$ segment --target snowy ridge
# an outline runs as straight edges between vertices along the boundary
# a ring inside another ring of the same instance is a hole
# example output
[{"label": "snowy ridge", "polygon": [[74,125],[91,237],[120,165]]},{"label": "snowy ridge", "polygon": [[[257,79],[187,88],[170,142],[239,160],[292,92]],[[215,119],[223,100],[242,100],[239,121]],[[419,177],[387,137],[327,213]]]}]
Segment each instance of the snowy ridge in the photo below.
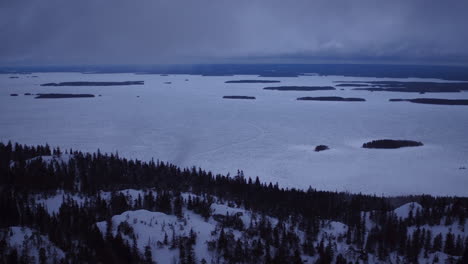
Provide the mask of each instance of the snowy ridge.
[{"label": "snowy ridge", "polygon": [[50,214],[58,213],[60,208],[65,201],[68,200],[72,200],[79,205],[83,205],[86,199],[87,198],[81,195],[67,193],[62,190],[58,190],[54,195],[37,195],[35,200],[36,204],[40,204],[44,206],[44,207],[48,212]]},{"label": "snowy ridge", "polygon": [[[198,215],[188,212],[186,214],[186,220],[179,219],[175,216],[166,214],[159,212],[152,212],[145,210],[139,210],[135,211],[128,211],[112,217],[112,231],[114,236],[117,235],[118,226],[124,222],[128,223],[133,229],[138,249],[143,253],[146,246],[150,246],[154,260],[160,263],[170,263],[178,258],[179,251],[170,249],[169,241],[176,239],[172,236],[189,236],[192,229],[195,232],[199,241],[194,248],[197,258],[201,259],[210,260],[211,257],[206,249],[205,242],[211,240],[211,232],[216,226],[212,223],[206,222]],[[100,222],[96,224],[103,234],[106,234],[107,222]],[[124,236],[129,243],[133,243],[132,238],[128,236]],[[166,234],[166,243],[164,243]]]},{"label": "snowy ridge", "polygon": [[[211,217],[205,218],[184,206],[180,217],[156,211],[141,210],[126,211],[120,214],[112,216],[111,220],[95,223],[103,236],[121,236],[130,245],[135,245],[143,256],[148,249],[154,261],[158,263],[177,263],[180,259],[180,249],[177,244],[184,239],[194,238],[193,250],[194,256],[199,263],[204,259],[208,263],[215,263],[223,259],[213,247],[222,232],[235,241],[242,241],[253,248],[257,236],[251,237],[248,232],[251,227],[257,228],[263,217],[273,229],[283,226],[287,231],[291,228],[301,244],[305,242],[305,232],[296,227],[289,221],[280,221],[276,218],[258,214],[240,207],[233,207],[233,203],[228,202],[222,203],[215,196],[211,205]],[[349,227],[341,222],[324,219],[320,221],[320,230],[312,246],[317,249],[326,247],[331,249],[336,256],[341,255],[350,260],[354,260],[360,263],[385,263],[380,260],[377,252],[367,252],[365,242],[363,248],[357,248],[348,242],[349,236]],[[445,217],[440,224],[434,225],[408,226],[407,233],[411,239],[418,232],[431,233],[431,244],[435,244],[436,236],[440,236],[441,250],[422,252],[418,257],[420,263],[432,263],[438,259],[440,264],[450,259],[457,259],[458,257],[445,254],[443,250],[448,235],[452,235],[455,243],[468,239],[467,233],[468,225],[466,220],[462,226],[456,221],[449,223]],[[92,200],[98,198],[70,194],[59,190],[55,195],[36,199],[36,203],[44,204],[50,214],[57,213],[63,203],[72,200],[81,206],[88,200]],[[157,196],[157,192],[151,189],[142,190],[132,189],[126,189],[113,192],[102,191],[98,193],[100,198],[106,201],[110,201],[113,194],[123,194],[126,198],[128,203],[135,205],[139,199],[150,193]],[[417,211],[423,209],[419,203],[411,202],[394,209],[393,213],[400,219],[408,219],[411,215],[415,216]],[[373,229],[380,228],[372,219],[373,212],[362,212],[361,216],[364,222],[365,229],[363,233],[363,241],[368,241]],[[387,260],[396,263],[405,263],[405,258],[395,252],[389,252]],[[238,228],[234,225],[225,225],[226,219],[240,219],[244,227]],[[303,254],[299,257],[308,263],[313,263],[318,259],[318,255],[312,256]],[[190,193],[182,193],[181,197],[185,202],[200,196]]]},{"label": "snowy ridge", "polygon": [[46,163],[57,162],[63,162],[68,163],[73,156],[72,154],[65,154],[61,153],[63,154],[58,155],[42,156],[36,157],[28,160],[27,162],[31,162],[31,161],[40,159],[44,162]]},{"label": "snowy ridge", "polygon": [[28,259],[23,259],[28,263],[40,263],[42,257],[48,263],[57,263],[66,256],[64,252],[53,244],[47,237],[42,235],[35,229],[24,227],[13,226],[5,229],[0,230],[0,240],[3,240],[7,242],[6,247],[10,253],[15,250]]},{"label": "snowy ridge", "polygon": [[[29,164],[32,162],[40,159],[47,164],[50,164],[54,162],[61,163],[61,162],[68,163],[73,156],[72,154],[65,154],[63,153],[59,155],[50,155],[44,156],[46,155],[40,156],[39,156],[26,160],[26,163]],[[15,165],[15,161],[11,160],[13,161],[10,161],[10,168],[14,167]]]},{"label": "snowy ridge", "polygon": [[409,217],[410,215],[415,216],[415,215],[418,210],[422,210],[422,206],[419,204],[415,202],[411,202],[403,205],[395,209],[394,211],[397,216],[397,217],[405,219]]},{"label": "snowy ridge", "polygon": [[[64,202],[69,199],[74,201],[79,205],[83,205],[86,200],[96,198],[94,197],[81,195],[64,192],[63,190],[58,190],[53,194],[43,195],[36,195],[35,200],[36,204],[40,204],[45,207],[49,214],[57,213]],[[138,198],[138,195],[142,196],[150,190],[143,191],[145,190],[125,189],[115,192],[118,193],[124,194],[129,202],[133,202],[134,200]],[[102,199],[109,201],[111,196],[111,192],[105,191],[100,191],[99,194]]]}]

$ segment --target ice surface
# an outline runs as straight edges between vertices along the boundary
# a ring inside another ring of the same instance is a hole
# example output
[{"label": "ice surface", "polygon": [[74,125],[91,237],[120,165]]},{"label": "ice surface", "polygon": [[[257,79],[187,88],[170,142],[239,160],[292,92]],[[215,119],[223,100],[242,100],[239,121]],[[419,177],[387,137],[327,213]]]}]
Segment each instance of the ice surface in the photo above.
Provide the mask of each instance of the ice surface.
[{"label": "ice surface", "polygon": [[[442,106],[387,102],[391,98],[468,98],[468,92],[431,94],[393,93],[345,90],[304,92],[294,91],[265,91],[265,84],[224,84],[226,80],[247,79],[266,79],[252,76],[226,76],[210,77],[186,75],[87,74],[73,73],[40,73],[38,78],[9,79],[7,75],[0,75],[0,140],[4,142],[10,140],[25,144],[45,144],[86,151],[119,152],[120,156],[148,160],[152,158],[169,161],[182,166],[197,166],[219,173],[235,173],[240,168],[248,178],[257,176],[264,181],[278,182],[281,186],[305,188],[309,186],[319,189],[369,193],[379,195],[420,194],[468,196],[468,170],[459,169],[468,166],[468,106]],[[302,76],[297,78],[266,78],[281,80],[281,85],[316,86],[336,85],[333,81],[373,80],[440,81],[429,79],[402,79],[329,76]],[[143,80],[146,84],[139,86],[93,87],[40,87],[40,83],[74,81],[128,81]],[[383,138],[416,140],[425,143],[422,147],[391,150],[362,149],[362,143]],[[22,94],[27,93],[89,93],[103,96],[92,98],[45,100],[37,100]],[[295,101],[300,96],[326,96],[361,97],[368,101],[360,103]],[[238,95],[255,96],[258,100],[222,100],[223,95]],[[315,153],[314,147],[320,144],[328,145],[331,150]],[[9,97],[10,93],[19,93],[19,97]]]}]

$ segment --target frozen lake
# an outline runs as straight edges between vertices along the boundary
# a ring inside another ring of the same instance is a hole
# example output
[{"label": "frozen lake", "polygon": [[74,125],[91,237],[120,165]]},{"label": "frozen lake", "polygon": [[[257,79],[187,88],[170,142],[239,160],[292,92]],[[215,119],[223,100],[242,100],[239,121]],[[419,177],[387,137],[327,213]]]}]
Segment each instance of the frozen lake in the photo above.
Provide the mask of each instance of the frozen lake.
[{"label": "frozen lake", "polygon": [[[370,80],[439,81],[428,79],[400,79],[329,76],[303,76],[295,78],[261,78],[253,76],[229,76],[209,77],[189,75],[83,74],[79,73],[37,73],[37,79],[20,74],[18,79],[11,79],[9,74],[0,74],[0,141],[12,140],[24,144],[45,144],[88,151],[118,152],[122,156],[147,160],[152,158],[172,162],[181,166],[195,166],[218,173],[236,173],[239,168],[248,178],[257,176],[264,181],[278,182],[281,186],[305,188],[309,186],[318,189],[369,193],[379,195],[420,194],[468,196],[468,169],[459,169],[468,166],[468,106],[423,105],[406,102],[387,102],[391,98],[468,98],[468,92],[431,94],[355,91],[347,87],[333,91],[265,91],[262,87],[289,85],[315,86],[334,85],[333,81]],[[417,140],[425,144],[421,147],[386,150],[364,149],[360,146],[367,141],[384,138]],[[133,81],[144,80],[145,85],[98,87],[40,87],[41,83],[75,81]],[[67,99],[36,99],[23,93],[92,93],[103,97]],[[367,102],[331,102],[295,101],[298,96],[336,96],[365,98]],[[242,79],[280,80],[282,83],[264,84],[226,84],[225,81]],[[223,100],[224,95],[238,95],[255,96],[256,100]],[[329,145],[330,150],[316,153],[313,148],[320,144]],[[11,97],[10,93],[18,93],[19,97]]]}]

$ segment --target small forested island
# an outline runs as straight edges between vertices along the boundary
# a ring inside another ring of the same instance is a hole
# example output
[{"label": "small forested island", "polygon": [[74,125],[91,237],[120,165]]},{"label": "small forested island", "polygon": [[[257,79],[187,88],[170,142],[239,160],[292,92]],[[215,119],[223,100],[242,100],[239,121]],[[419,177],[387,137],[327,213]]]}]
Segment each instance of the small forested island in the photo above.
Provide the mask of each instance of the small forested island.
[{"label": "small forested island", "polygon": [[356,88],[353,90],[377,91],[398,92],[421,93],[441,93],[448,92],[452,93],[455,92],[468,91],[468,82],[444,82],[446,83],[438,82],[413,82],[391,81],[348,81],[350,82],[342,81],[337,81],[334,83],[341,83],[336,86],[371,86],[373,87],[360,88]]},{"label": "small forested island", "polygon": [[144,81],[132,81],[112,82],[93,82],[79,81],[77,82],[67,82],[53,83],[49,83],[41,84],[41,86],[116,86],[135,85],[144,85]]},{"label": "small forested island", "polygon": [[294,73],[280,72],[272,73],[274,72],[270,72],[268,73],[263,73],[258,76],[259,77],[298,77],[299,75],[299,73]]},{"label": "small forested island", "polygon": [[352,83],[351,83],[341,83],[335,86],[340,87],[366,87],[370,85],[368,84]]},{"label": "small forested island", "polygon": [[341,101],[352,102],[359,102],[366,101],[365,99],[361,98],[346,98],[334,96],[326,96],[324,97],[300,97],[296,99],[298,100],[317,101],[336,101],[343,102]]},{"label": "small forested island", "polygon": [[404,101],[413,103],[424,104],[445,105],[468,105],[468,99],[446,99],[426,98],[418,98],[414,99],[389,99],[390,102],[400,102]]},{"label": "small forested island", "polygon": [[315,151],[318,152],[322,151],[330,149],[329,148],[329,147],[325,145],[319,145],[315,147]]},{"label": "small forested island", "polygon": [[255,97],[251,96],[223,96],[223,99],[248,99],[252,100],[256,99]]},{"label": "small forested island", "polygon": [[329,86],[278,86],[276,87],[266,87],[262,89],[266,90],[270,90],[287,91],[314,91],[333,90],[337,90],[333,87]]},{"label": "small forested island", "polygon": [[384,139],[380,140],[374,140],[370,142],[364,143],[362,147],[365,148],[386,149],[395,149],[405,147],[412,147],[423,146],[423,143],[421,142],[409,140],[397,140],[387,139]]},{"label": "small forested island", "polygon": [[281,81],[277,80],[231,80],[229,81],[224,82],[226,83],[278,83]]},{"label": "small forested island", "polygon": [[54,93],[50,93],[48,94],[36,94],[38,95],[34,98],[37,99],[53,99],[70,98],[88,98],[95,97],[95,95],[91,94],[64,94]]},{"label": "small forested island", "polygon": [[234,76],[234,74],[226,73],[207,73],[205,74],[201,74],[201,76],[206,77],[213,77],[228,76]]}]

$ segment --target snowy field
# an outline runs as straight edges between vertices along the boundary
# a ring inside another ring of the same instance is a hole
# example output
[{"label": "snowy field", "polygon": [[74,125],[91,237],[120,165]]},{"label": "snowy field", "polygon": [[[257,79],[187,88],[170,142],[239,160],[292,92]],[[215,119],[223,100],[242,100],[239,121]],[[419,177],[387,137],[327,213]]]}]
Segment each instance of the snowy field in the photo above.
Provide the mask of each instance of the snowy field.
[{"label": "snowy field", "polygon": [[[332,76],[303,76],[295,78],[261,78],[254,76],[233,76],[211,77],[184,75],[89,74],[73,73],[38,73],[36,78],[20,74],[18,79],[10,79],[8,74],[0,75],[0,142],[15,141],[24,144],[45,144],[86,151],[119,152],[120,156],[147,160],[153,158],[171,162],[181,166],[197,166],[219,173],[235,173],[239,168],[249,177],[257,176],[264,181],[278,182],[281,186],[305,188],[311,186],[317,189],[370,193],[379,195],[420,194],[468,196],[468,169],[459,169],[468,166],[468,106],[423,105],[406,102],[387,102],[391,98],[468,98],[468,92],[431,94],[355,91],[345,86],[344,90],[303,92],[291,91],[265,91],[262,87],[290,85],[315,86],[334,85],[333,81],[364,80],[409,80],[402,79],[367,78]],[[417,140],[425,144],[421,147],[386,150],[361,149],[362,142],[383,138]],[[40,87],[41,83],[75,81],[133,81],[144,80],[146,85],[98,87]],[[91,93],[102,97],[69,99],[36,99],[23,93]],[[295,101],[301,96],[336,96],[365,98],[367,102],[329,102]],[[257,79],[280,80],[282,83],[264,84],[225,84],[226,80]],[[238,95],[255,96],[257,100],[222,100],[223,95]],[[316,153],[313,148],[320,144],[329,145],[330,150]],[[408,79],[412,81],[439,81],[428,79]],[[18,93],[18,97],[11,97],[10,93]]]}]

